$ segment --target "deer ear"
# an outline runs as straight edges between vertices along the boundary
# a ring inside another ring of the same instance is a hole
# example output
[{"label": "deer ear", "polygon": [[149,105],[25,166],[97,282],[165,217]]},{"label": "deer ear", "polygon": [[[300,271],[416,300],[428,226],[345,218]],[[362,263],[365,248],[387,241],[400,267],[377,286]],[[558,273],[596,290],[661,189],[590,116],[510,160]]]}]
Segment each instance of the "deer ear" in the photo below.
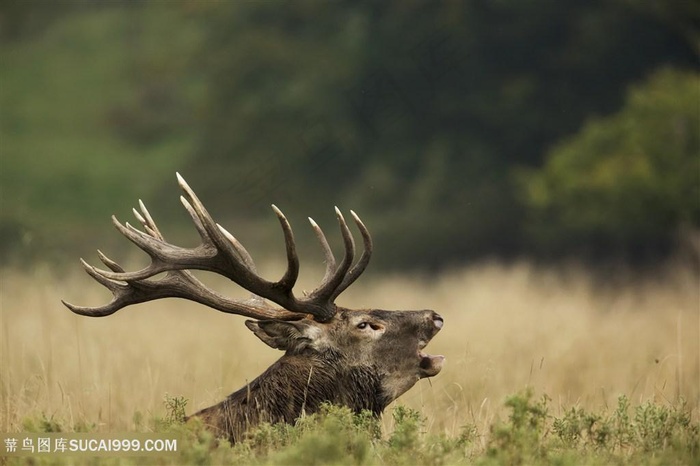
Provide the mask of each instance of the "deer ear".
[{"label": "deer ear", "polygon": [[310,345],[318,333],[318,329],[310,324],[306,321],[285,321],[269,320],[257,321],[247,320],[245,324],[258,338],[272,348],[279,349],[284,351],[293,350],[299,350]]}]

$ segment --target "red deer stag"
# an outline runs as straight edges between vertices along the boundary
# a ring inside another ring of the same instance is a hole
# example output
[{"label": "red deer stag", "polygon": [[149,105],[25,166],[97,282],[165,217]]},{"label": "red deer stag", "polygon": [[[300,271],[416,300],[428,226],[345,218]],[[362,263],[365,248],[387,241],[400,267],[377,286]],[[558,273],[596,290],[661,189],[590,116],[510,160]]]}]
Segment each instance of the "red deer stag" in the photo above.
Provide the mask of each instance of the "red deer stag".
[{"label": "red deer stag", "polygon": [[[80,259],[88,274],[114,294],[113,301],[101,307],[85,307],[64,303],[73,313],[93,317],[107,316],[129,305],[169,297],[189,299],[223,312],[251,317],[244,323],[258,338],[271,347],[285,351],[284,355],[257,378],[219,403],[194,414],[219,435],[233,442],[239,440],[248,428],[262,422],[293,422],[303,413],[314,413],[324,401],[347,406],[355,411],[368,410],[379,415],[387,405],[409,389],[420,379],[438,374],[443,366],[444,356],[425,354],[422,350],[443,326],[443,318],[431,310],[405,311],[353,310],[336,306],[335,299],[359,277],[369,262],[373,247],[369,232],[358,216],[351,212],[363,239],[364,250],[359,260],[354,264],[355,248],[352,235],[340,211],[335,208],[345,248],[344,256],[338,265],[321,228],[310,218],[311,225],[325,254],[326,270],[320,285],[308,294],[297,296],[292,291],[298,276],[299,266],[291,225],[281,211],[272,205],[283,231],[286,246],[287,270],[277,282],[270,282],[259,276],[250,254],[228,231],[215,222],[192,190],[178,173],[179,184],[184,192],[181,201],[193,220],[202,242],[195,248],[179,247],[166,242],[143,203],[139,201],[141,213],[134,209],[134,214],[143,227],[143,232],[112,217],[115,228],[150,256],[151,263],[140,271],[128,272],[98,251],[100,259],[111,271],[98,269]],[[209,271],[221,274],[253,294],[249,300],[232,300],[208,288],[186,269]],[[268,305],[264,298],[278,304],[282,309]],[[162,279],[150,279],[164,272]]]}]

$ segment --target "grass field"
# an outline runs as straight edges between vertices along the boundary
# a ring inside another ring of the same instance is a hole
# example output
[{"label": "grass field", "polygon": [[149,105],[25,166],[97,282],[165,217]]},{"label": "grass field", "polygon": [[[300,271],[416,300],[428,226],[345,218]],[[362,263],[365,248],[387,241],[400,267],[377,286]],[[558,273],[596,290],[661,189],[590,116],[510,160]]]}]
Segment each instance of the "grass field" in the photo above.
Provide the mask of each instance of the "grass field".
[{"label": "grass field", "polygon": [[[599,420],[619,410],[621,398],[629,401],[629,413],[634,416],[640,406],[659,408],[668,415],[681,410],[688,420],[689,447],[670,459],[678,463],[699,462],[697,433],[700,410],[700,287],[697,273],[680,266],[668,267],[654,276],[632,278],[630,273],[611,274],[606,280],[597,279],[580,267],[545,268],[523,263],[506,266],[490,263],[432,276],[366,276],[338,300],[345,306],[396,309],[433,308],[445,317],[446,325],[426,350],[447,356],[446,368],[435,378],[422,380],[389,408],[382,420],[383,439],[392,439],[412,425],[418,436],[470,442],[460,455],[425,456],[427,463],[487,461],[495,446],[505,451],[517,441],[498,444],[503,426],[517,427],[517,405],[535,417],[529,430],[537,430],[537,405],[545,394],[548,399],[542,437],[561,432],[561,421],[571,422],[575,413],[597,413]],[[188,414],[218,401],[259,374],[281,354],[260,343],[243,325],[243,318],[219,313],[186,301],[170,300],[141,305],[98,320],[73,315],[60,304],[60,299],[93,306],[107,301],[110,295],[83,273],[64,274],[41,267],[30,273],[2,270],[2,354],[0,431],[21,432],[43,420],[53,420],[62,430],[85,429],[96,432],[149,431],[154,419],[167,417],[164,396],[186,398]],[[374,464],[410,464],[410,460],[383,454],[375,445],[374,455],[327,463]],[[655,452],[630,448],[616,450],[619,458],[648,458],[657,463]],[[296,462],[274,448],[254,457],[259,462]],[[213,282],[217,288],[235,296],[242,293],[225,283]],[[546,461],[547,457],[526,456],[523,462]],[[302,277],[311,288],[317,274]],[[235,457],[220,453],[217,462]],[[676,448],[665,441],[658,449]]]}]

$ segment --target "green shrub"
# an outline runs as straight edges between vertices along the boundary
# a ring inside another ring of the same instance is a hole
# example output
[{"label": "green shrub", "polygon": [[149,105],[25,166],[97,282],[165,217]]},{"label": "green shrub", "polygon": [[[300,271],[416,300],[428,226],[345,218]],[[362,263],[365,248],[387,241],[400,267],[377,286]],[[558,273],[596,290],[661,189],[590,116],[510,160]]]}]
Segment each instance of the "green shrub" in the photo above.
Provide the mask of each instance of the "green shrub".
[{"label": "green shrub", "polygon": [[546,449],[544,444],[545,434],[545,427],[548,414],[547,402],[548,398],[544,395],[539,402],[532,402],[533,393],[529,389],[525,393],[508,397],[505,404],[511,411],[508,422],[493,424],[486,455],[511,464],[521,464],[528,459],[545,457]]},{"label": "green shrub", "polygon": [[[684,401],[673,404],[648,402],[632,407],[626,396],[620,396],[614,409],[591,412],[577,406],[566,408],[561,416],[552,415],[547,395],[535,398],[531,389],[504,400],[510,412],[507,420],[495,422],[482,432],[474,425],[463,426],[458,433],[426,433],[423,413],[401,406],[393,408],[393,430],[382,434],[380,420],[370,412],[354,413],[345,407],[323,405],[319,413],[303,416],[294,424],[263,424],[251,430],[244,440],[232,446],[226,440],[217,439],[196,417],[183,424],[181,415],[187,400],[181,397],[166,396],[165,403],[167,414],[163,419],[154,419],[155,432],[167,433],[179,439],[177,453],[149,458],[150,463],[161,465],[189,464],[198,465],[218,464],[275,465],[382,465],[537,464],[573,465],[644,464],[700,464],[700,439],[698,421]],[[22,430],[36,432],[99,431],[94,423],[71,427],[63,421],[42,415],[24,419]],[[143,457],[100,458],[100,463],[120,465],[141,464]],[[32,464],[59,464],[54,456],[36,459]],[[94,458],[75,457],[74,464],[94,464]],[[24,464],[17,458],[7,464]]]}]

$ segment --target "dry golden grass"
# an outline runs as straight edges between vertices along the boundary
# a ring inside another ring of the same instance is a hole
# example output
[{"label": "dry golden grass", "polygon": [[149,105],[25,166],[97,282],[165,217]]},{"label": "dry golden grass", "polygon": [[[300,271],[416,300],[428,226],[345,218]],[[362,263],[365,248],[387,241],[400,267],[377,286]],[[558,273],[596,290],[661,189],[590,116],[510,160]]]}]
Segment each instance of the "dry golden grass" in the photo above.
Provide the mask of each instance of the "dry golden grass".
[{"label": "dry golden grass", "polygon": [[[397,402],[421,410],[427,418],[430,432],[456,434],[465,423],[483,429],[503,413],[503,398],[530,385],[536,393],[550,395],[555,411],[575,404],[588,408],[614,407],[617,396],[625,393],[633,403],[649,399],[668,404],[684,396],[697,420],[700,402],[700,292],[697,274],[681,267],[640,282],[621,280],[619,285],[596,285],[590,275],[575,266],[561,271],[524,264],[507,266],[488,264],[447,273],[438,277],[366,276],[342,296],[341,303],[351,307],[371,306],[392,309],[434,308],[445,317],[446,326],[428,347],[428,351],[447,355],[447,366],[435,379],[421,381]],[[124,431],[134,428],[135,419],[163,413],[162,399],[166,393],[189,398],[188,413],[214,403],[259,374],[280,355],[259,342],[243,325],[243,318],[215,312],[188,301],[168,300],[134,306],[107,318],[93,319],[73,315],[60,304],[60,299],[95,306],[110,296],[84,274],[58,275],[45,268],[28,274],[2,270],[0,430],[21,430],[22,419],[43,413],[69,423],[97,423],[100,430]],[[218,288],[232,289],[217,282]]]}]

